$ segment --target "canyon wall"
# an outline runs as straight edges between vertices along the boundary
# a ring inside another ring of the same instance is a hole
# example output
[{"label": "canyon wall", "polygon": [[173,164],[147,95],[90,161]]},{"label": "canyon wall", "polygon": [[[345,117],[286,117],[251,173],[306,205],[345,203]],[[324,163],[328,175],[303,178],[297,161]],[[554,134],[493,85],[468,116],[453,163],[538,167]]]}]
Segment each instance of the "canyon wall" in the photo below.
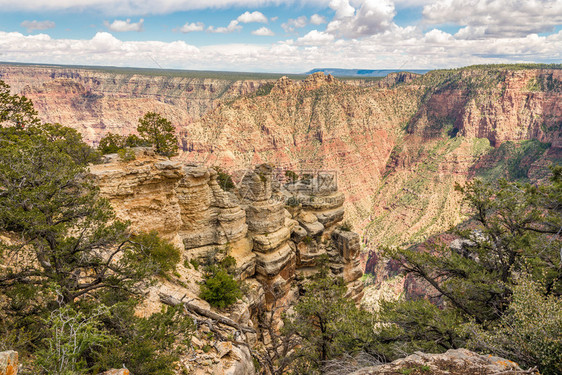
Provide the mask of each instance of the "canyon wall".
[{"label": "canyon wall", "polygon": [[0,69],[0,79],[10,85],[13,92],[24,95],[32,100],[41,120],[47,122],[58,123],[75,128],[81,132],[86,142],[96,144],[102,136],[109,132],[125,135],[135,132],[139,119],[148,111],[158,112],[171,121],[176,126],[184,125],[198,119],[216,106],[219,100],[228,100],[254,91],[269,81],[260,79],[252,80],[239,80],[227,78],[206,78],[194,75],[176,75],[161,71],[161,75],[155,74],[148,74],[135,70],[128,72],[121,69],[107,69],[99,70],[84,68],[40,66],[10,65],[1,64]]},{"label": "canyon wall", "polygon": [[[420,241],[461,221],[460,197],[453,187],[488,170],[488,178],[500,178],[500,171],[492,171],[494,164],[507,163],[506,159],[519,160],[524,166],[518,175],[534,180],[544,177],[548,164],[559,162],[562,146],[562,70],[513,67],[478,67],[430,72],[422,76],[406,73],[393,74],[379,81],[341,81],[319,73],[299,82],[283,78],[274,82],[265,80],[235,81],[174,76],[174,71],[163,75],[130,74],[70,68],[32,67],[0,65],[0,79],[6,80],[15,90],[32,98],[42,119],[59,122],[79,129],[89,142],[95,143],[107,131],[127,134],[135,130],[139,116],[150,110],[160,112],[177,126],[182,151],[180,160],[205,165],[219,165],[230,172],[240,172],[262,163],[270,162],[283,169],[298,172],[332,171],[337,174],[340,191],[345,195],[346,218],[362,233],[367,247],[374,248],[384,245],[409,244]],[[528,144],[531,139],[547,146]]]}]

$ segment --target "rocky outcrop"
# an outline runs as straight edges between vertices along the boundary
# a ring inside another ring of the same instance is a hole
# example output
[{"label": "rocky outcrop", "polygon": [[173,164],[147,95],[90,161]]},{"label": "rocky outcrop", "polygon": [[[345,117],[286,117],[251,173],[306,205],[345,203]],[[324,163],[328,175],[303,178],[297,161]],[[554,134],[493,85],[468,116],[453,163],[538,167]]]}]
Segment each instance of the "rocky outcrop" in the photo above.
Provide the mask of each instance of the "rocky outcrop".
[{"label": "rocky outcrop", "polygon": [[18,352],[10,350],[9,351],[0,352],[0,375],[17,375],[18,371]]},{"label": "rocky outcrop", "polygon": [[[276,318],[299,299],[298,284],[317,272],[320,258],[325,256],[334,275],[342,277],[348,286],[348,296],[359,302],[362,295],[361,271],[358,259],[360,244],[359,234],[338,228],[344,216],[343,195],[338,191],[336,183],[320,173],[310,180],[286,182],[274,174],[274,166],[265,163],[245,173],[233,191],[224,191],[217,182],[217,173],[214,169],[195,165],[186,165],[157,156],[147,148],[136,148],[134,160],[124,161],[116,155],[108,155],[102,164],[91,166],[90,171],[100,187],[100,194],[109,200],[118,218],[130,221],[133,232],[155,230],[181,249],[184,261],[178,268],[184,287],[179,287],[167,281],[151,290],[150,295],[168,295],[167,300],[181,301],[182,297],[189,296],[191,308],[200,312],[209,310],[210,306],[205,302],[197,299],[197,284],[191,282],[201,280],[201,270],[188,269],[187,263],[207,264],[216,261],[217,256],[230,255],[235,258],[238,278],[246,283],[246,295],[227,311],[227,329],[221,334],[225,337],[243,334],[243,341],[255,343],[261,333],[256,330],[260,311],[276,309]],[[247,346],[233,346],[231,342],[214,343],[215,351],[208,353],[202,350],[210,345],[203,332],[195,334],[195,342],[200,351],[197,363],[185,364],[194,374],[252,374],[246,367],[252,366]],[[144,313],[158,311],[157,306],[150,306]],[[240,332],[234,328],[238,325],[248,328]],[[158,303],[149,297],[149,304]]]},{"label": "rocky outcrop", "polygon": [[387,364],[370,367],[353,372],[351,375],[393,375],[397,374],[426,375],[493,375],[500,374],[504,375],[531,374],[538,374],[538,371],[524,371],[515,363],[506,359],[489,355],[480,355],[465,349],[452,349],[442,354],[429,354],[418,352],[414,354]]}]

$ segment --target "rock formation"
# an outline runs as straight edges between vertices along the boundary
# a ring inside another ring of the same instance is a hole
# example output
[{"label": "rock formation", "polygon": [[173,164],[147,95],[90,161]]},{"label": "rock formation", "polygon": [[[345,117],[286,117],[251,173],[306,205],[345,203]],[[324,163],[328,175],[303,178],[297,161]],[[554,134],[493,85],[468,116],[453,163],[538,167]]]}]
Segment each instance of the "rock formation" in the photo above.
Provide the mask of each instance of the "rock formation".
[{"label": "rock formation", "polygon": [[5,351],[0,353],[0,375],[17,375],[18,369],[18,353],[14,351]]},{"label": "rock formation", "polygon": [[465,349],[450,349],[446,353],[438,354],[429,354],[418,352],[414,354],[387,364],[365,368],[354,372],[349,375],[383,375],[406,374],[416,375],[420,374],[433,375],[471,375],[475,374],[484,375],[494,375],[499,374],[506,375],[529,374],[538,374],[538,371],[524,371],[515,363],[506,359],[489,355],[480,355]]},{"label": "rock formation", "polygon": [[[247,328],[245,339],[255,342],[260,332],[256,330],[259,310],[270,310],[275,306],[279,314],[298,300],[298,283],[315,273],[321,256],[327,256],[332,273],[342,277],[347,284],[349,297],[359,301],[362,295],[361,270],[358,259],[360,248],[359,235],[339,226],[344,216],[344,196],[337,188],[336,182],[320,172],[310,180],[284,183],[276,176],[272,165],[264,164],[246,172],[232,192],[224,191],[217,182],[217,173],[214,169],[195,165],[187,165],[156,156],[151,149],[137,147],[133,161],[121,161],[117,155],[107,155],[103,164],[91,166],[90,171],[97,181],[101,194],[109,200],[118,218],[131,221],[132,231],[156,231],[180,248],[184,260],[205,263],[222,251],[236,259],[237,278],[246,282],[248,293],[228,311],[229,320]],[[243,346],[235,346],[228,350],[219,349],[209,355],[209,360],[189,365],[194,373],[216,372],[248,374],[252,372],[236,372],[250,360],[248,349]],[[198,299],[198,286],[192,282],[202,279],[199,271],[186,269],[186,265],[178,265],[183,286],[164,281],[150,292],[166,298],[174,304],[187,296],[202,309],[211,309],[207,303]],[[145,313],[157,310],[158,301],[150,297]],[[202,342],[204,336],[195,339]],[[238,332],[234,329],[229,334]]]}]

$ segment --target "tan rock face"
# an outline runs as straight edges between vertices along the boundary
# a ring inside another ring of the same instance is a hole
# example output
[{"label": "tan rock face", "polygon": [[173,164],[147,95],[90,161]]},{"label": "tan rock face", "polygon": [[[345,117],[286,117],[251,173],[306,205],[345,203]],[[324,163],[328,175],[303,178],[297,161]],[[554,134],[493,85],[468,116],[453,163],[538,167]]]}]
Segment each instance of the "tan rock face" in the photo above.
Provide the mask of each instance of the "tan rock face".
[{"label": "tan rock face", "polygon": [[181,179],[185,176],[180,162],[173,162],[163,157],[157,157],[151,150],[143,149],[136,149],[136,160],[129,162],[122,162],[118,160],[103,164],[95,165],[90,168],[91,173],[95,176],[100,187],[102,196],[108,198],[118,218],[131,221],[131,226],[134,231],[142,230],[148,232],[155,230],[163,237],[180,246],[181,241],[179,234],[182,223],[180,207],[176,189]]},{"label": "tan rock face", "polygon": [[[217,183],[217,173],[212,169],[200,166],[187,165],[156,156],[151,150],[140,148],[135,150],[135,161],[122,162],[116,155],[108,155],[104,164],[91,166],[90,171],[99,184],[101,194],[110,201],[118,217],[123,220],[130,220],[132,231],[148,231],[155,230],[183,250],[185,259],[198,259],[203,262],[220,247],[225,249],[237,260],[237,273],[241,280],[256,278],[263,285],[269,306],[277,300],[286,298],[294,284],[296,267],[316,267],[319,256],[333,250],[333,268],[351,284],[362,275],[357,260],[359,246],[358,235],[348,231],[332,240],[330,234],[343,216],[343,196],[332,188],[323,196],[327,200],[321,202],[317,199],[311,204],[293,211],[295,217],[285,209],[283,197],[291,194],[286,191],[280,192],[281,185],[273,181],[270,165],[261,165],[246,173],[235,192],[224,192]],[[310,202],[312,196],[301,190],[302,202]],[[319,221],[318,216],[323,219],[326,226]]]}]

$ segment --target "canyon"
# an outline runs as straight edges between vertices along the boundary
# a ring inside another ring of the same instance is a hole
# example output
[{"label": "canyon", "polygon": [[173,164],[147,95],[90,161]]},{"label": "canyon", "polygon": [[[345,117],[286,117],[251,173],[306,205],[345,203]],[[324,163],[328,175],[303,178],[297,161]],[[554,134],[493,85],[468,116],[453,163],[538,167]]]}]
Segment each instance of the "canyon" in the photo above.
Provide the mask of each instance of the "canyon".
[{"label": "canyon", "polygon": [[[257,77],[253,79],[187,76],[171,72],[165,75],[70,67],[0,65],[0,76],[15,92],[31,98],[43,122],[58,122],[77,129],[92,146],[108,132],[124,135],[135,133],[138,118],[148,111],[159,112],[176,126],[181,153],[171,159],[156,155],[151,148],[134,148],[128,159],[116,154],[103,155],[101,164],[90,165],[90,173],[120,219],[130,222],[132,234],[154,231],[181,250],[181,259],[173,276],[159,279],[147,292],[147,299],[135,313],[146,317],[161,310],[163,305],[182,305],[195,316],[220,322],[205,329],[200,325],[192,340],[195,357],[179,361],[186,372],[196,374],[254,374],[251,352],[272,341],[264,327],[263,312],[272,313],[274,329],[281,329],[281,315],[297,303],[305,281],[318,272],[325,258],[332,273],[342,278],[347,287],[347,298],[369,305],[382,294],[394,296],[404,291],[416,295],[416,287],[396,274],[400,271],[378,255],[384,246],[408,246],[420,243],[466,220],[462,197],[455,187],[477,177],[489,181],[504,177],[539,184],[548,176],[550,166],[562,162],[562,70],[520,66],[472,67],[423,74],[393,73],[380,80],[339,80],[319,72],[302,79]],[[205,276],[202,267],[224,260],[228,255],[236,261],[235,278],[244,284],[244,296],[228,309],[218,310],[199,297],[199,285]],[[470,352],[450,352],[453,362],[466,357],[495,371],[504,370]],[[363,373],[388,373],[401,363],[370,369]],[[377,286],[375,292],[364,289],[364,270]],[[234,188],[222,186],[223,170],[232,175]],[[407,358],[417,366],[421,353]]]},{"label": "canyon", "polygon": [[361,233],[366,252],[386,245],[409,245],[421,241],[462,221],[464,217],[460,196],[454,189],[455,183],[461,184],[474,177],[499,178],[509,170],[525,180],[538,181],[548,173],[548,165],[560,162],[562,151],[562,71],[534,66],[477,66],[454,70],[432,71],[422,76],[410,73],[393,73],[380,80],[339,80],[319,72],[299,81],[287,78],[251,77],[190,76],[171,71],[152,73],[65,67],[0,65],[0,78],[10,84],[13,90],[32,99],[41,119],[48,122],[59,122],[80,131],[86,141],[95,145],[105,133],[131,134],[135,132],[138,118],[148,111],[159,112],[176,126],[182,151],[177,159],[188,163],[220,167],[238,177],[261,163],[272,163],[280,170],[304,174],[311,171],[331,171],[337,176],[339,188],[345,196],[346,219]]}]

